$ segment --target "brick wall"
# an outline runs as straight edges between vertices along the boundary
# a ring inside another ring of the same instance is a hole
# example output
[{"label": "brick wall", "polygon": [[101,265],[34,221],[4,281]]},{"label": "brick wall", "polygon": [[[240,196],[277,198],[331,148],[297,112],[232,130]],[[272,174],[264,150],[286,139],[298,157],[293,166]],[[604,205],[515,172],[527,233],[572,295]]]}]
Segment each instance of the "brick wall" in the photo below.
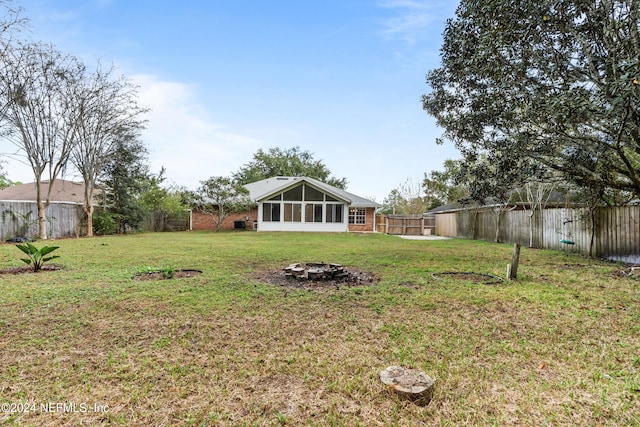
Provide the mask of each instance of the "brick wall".
[{"label": "brick wall", "polygon": [[371,232],[375,231],[375,208],[366,208],[366,213],[365,224],[349,224],[348,227],[349,231],[354,232]]},{"label": "brick wall", "polygon": [[[234,230],[234,221],[239,220],[243,221],[249,216],[249,220],[245,222],[248,230],[253,230],[253,223],[257,222],[257,207],[256,209],[248,212],[240,213],[230,213],[223,221],[221,230]],[[194,210],[192,213],[192,231],[215,231],[216,227],[211,215]]]}]

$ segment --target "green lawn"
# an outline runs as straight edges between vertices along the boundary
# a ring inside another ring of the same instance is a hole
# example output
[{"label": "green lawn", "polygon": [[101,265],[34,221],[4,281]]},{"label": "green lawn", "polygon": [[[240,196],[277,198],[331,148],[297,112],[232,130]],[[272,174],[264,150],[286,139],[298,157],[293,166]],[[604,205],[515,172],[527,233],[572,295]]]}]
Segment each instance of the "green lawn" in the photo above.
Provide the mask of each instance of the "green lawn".
[{"label": "green lawn", "polygon": [[[458,280],[452,275],[432,276],[437,272],[474,272],[504,276],[512,246],[468,241],[410,241],[380,234],[240,233],[165,233],[56,241],[59,271],[0,276],[2,307],[0,314],[0,422],[9,425],[96,425],[293,426],[550,425],[640,425],[640,281],[614,275],[623,266],[550,251],[522,249],[518,281],[490,285]],[[292,262],[329,261],[372,273],[380,281],[366,286],[302,290],[265,283],[257,278],[276,273]],[[433,401],[425,408],[396,398],[378,381],[378,372],[393,364],[423,370],[436,380]],[[190,278],[148,281],[131,280],[136,273],[149,269],[199,268],[204,274]],[[21,251],[7,243],[0,245],[0,268],[20,267]]]}]

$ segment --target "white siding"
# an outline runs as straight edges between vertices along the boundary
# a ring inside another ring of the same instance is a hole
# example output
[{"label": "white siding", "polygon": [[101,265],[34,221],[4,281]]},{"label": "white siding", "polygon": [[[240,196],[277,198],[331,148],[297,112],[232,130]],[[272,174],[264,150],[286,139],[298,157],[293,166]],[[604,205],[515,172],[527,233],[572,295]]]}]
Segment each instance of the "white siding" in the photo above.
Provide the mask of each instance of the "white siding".
[{"label": "white siding", "polygon": [[[286,222],[282,220],[284,216],[281,209],[280,221],[263,221],[263,205],[261,202],[258,207],[258,231],[285,231],[308,232],[348,232],[348,207],[343,204],[343,222],[339,223],[315,222],[304,222],[304,208],[302,209],[303,221],[301,222]],[[324,215],[325,209],[323,209],[323,217]]]}]

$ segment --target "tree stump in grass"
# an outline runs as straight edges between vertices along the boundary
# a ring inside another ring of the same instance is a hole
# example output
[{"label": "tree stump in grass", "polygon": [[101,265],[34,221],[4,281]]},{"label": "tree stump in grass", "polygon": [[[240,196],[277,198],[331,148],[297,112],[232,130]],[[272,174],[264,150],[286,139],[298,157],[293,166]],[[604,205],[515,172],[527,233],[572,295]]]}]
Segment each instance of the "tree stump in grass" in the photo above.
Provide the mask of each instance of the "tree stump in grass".
[{"label": "tree stump in grass", "polygon": [[391,366],[380,372],[379,377],[382,383],[386,385],[398,395],[403,398],[408,399],[417,404],[425,406],[430,402],[433,396],[433,392],[434,380],[423,372],[418,370],[405,368],[397,366]]}]

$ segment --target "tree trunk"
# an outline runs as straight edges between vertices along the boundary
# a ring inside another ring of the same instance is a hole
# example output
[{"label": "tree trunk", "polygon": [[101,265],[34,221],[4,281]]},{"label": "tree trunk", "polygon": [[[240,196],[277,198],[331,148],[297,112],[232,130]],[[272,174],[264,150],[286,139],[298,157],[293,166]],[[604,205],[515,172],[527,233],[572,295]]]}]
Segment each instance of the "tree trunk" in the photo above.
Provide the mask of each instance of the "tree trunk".
[{"label": "tree trunk", "polygon": [[[36,200],[38,215],[38,236],[39,240],[47,240],[46,213],[47,203],[42,201],[41,190],[41,180],[37,174],[36,177]],[[49,186],[50,190],[52,185],[50,182]]]},{"label": "tree trunk", "polygon": [[500,223],[500,221],[502,213],[502,209],[501,208],[496,211],[495,226],[496,227],[495,234],[495,240],[494,238],[495,243],[499,243]]},{"label": "tree trunk", "polygon": [[47,240],[47,232],[46,209],[46,205],[40,201],[37,202],[38,216],[38,222],[39,232],[38,236],[39,240]]},{"label": "tree trunk", "polygon": [[92,218],[93,212],[94,210],[93,205],[90,204],[87,208],[86,204],[83,208],[83,210],[86,215],[86,223],[87,227],[86,234],[87,237],[93,237],[93,227]]},{"label": "tree trunk", "polygon": [[94,193],[94,181],[86,172],[83,173],[84,187],[84,199],[83,210],[86,215],[87,219],[87,224],[86,237],[93,237],[93,225],[92,216],[94,211],[94,207],[92,202]]},{"label": "tree trunk", "polygon": [[219,204],[218,213],[218,220],[216,224],[216,232],[218,232],[221,230],[223,221],[227,214],[226,213],[225,208],[220,205]]}]

